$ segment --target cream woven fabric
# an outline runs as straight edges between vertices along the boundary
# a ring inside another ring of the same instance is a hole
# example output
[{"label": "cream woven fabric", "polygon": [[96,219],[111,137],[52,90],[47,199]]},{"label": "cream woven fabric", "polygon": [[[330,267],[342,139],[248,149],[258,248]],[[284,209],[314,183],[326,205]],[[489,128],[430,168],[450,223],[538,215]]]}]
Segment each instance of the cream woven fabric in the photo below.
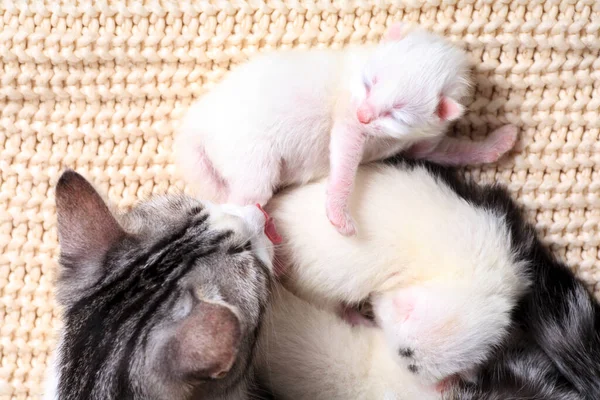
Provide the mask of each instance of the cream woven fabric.
[{"label": "cream woven fabric", "polygon": [[126,208],[150,194],[181,189],[171,159],[172,136],[179,120],[191,101],[221,78],[229,67],[262,48],[301,46],[340,46],[352,42],[377,41],[387,26],[397,20],[411,20],[462,43],[469,51],[476,70],[478,88],[466,119],[458,125],[460,131],[477,137],[508,121],[521,127],[519,148],[500,164],[471,170],[479,180],[505,182],[528,210],[544,238],[600,294],[599,228],[600,214],[600,2],[592,0],[538,1],[517,0],[495,1],[456,0],[406,1],[398,6],[382,1],[294,1],[287,5],[279,1],[243,3],[239,1],[190,6],[180,2],[146,0],[127,7],[115,2],[84,0],[78,5],[38,0],[7,0],[0,2],[0,355],[0,398],[36,398],[41,393],[41,384],[60,321],[52,294],[58,252],[53,188],[62,169],[71,166],[95,182],[119,207]]}]

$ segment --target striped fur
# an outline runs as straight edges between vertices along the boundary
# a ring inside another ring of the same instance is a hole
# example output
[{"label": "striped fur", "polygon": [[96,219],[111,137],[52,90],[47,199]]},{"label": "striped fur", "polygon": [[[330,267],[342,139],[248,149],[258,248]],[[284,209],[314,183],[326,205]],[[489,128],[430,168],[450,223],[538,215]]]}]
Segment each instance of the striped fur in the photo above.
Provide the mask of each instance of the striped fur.
[{"label": "striped fur", "polygon": [[[57,202],[62,271],[58,283],[58,297],[63,307],[64,326],[55,366],[57,385],[46,396],[64,399],[185,399],[198,396],[204,399],[244,398],[249,389],[250,363],[263,314],[269,295],[272,272],[272,252],[260,229],[257,210],[252,216],[258,223],[254,226],[241,216],[254,210],[230,213],[212,204],[204,204],[185,196],[160,197],[140,205],[116,222],[93,188],[78,174],[67,171],[57,185]],[[88,218],[91,224],[80,226]]]}]

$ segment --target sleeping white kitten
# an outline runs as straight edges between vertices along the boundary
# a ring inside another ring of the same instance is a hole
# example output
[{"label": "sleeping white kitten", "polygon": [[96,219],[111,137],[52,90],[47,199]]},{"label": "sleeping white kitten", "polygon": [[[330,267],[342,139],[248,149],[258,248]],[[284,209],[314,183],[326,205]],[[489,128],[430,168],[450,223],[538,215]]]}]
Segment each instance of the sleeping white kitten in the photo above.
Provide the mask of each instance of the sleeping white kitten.
[{"label": "sleeping white kitten", "polygon": [[[416,165],[396,166],[366,166],[359,169],[350,207],[361,229],[355,237],[340,236],[327,222],[322,205],[326,195],[326,181],[322,180],[284,192],[269,203],[268,208],[284,241],[276,256],[287,266],[285,285],[302,298],[331,310],[338,310],[342,304],[354,305],[370,298],[377,323],[384,331],[391,356],[424,384],[434,387],[453,375],[466,375],[489,356],[494,347],[502,342],[510,324],[510,315],[529,282],[525,275],[523,262],[516,258],[505,219],[491,208],[475,207],[461,197],[425,166]],[[337,340],[329,331],[322,334]]]},{"label": "sleeping white kitten", "polygon": [[376,46],[352,46],[342,50],[294,50],[262,54],[233,70],[213,89],[204,95],[190,108],[175,139],[176,160],[187,182],[198,186],[200,198],[245,205],[259,203],[263,206],[278,188],[298,184],[329,175],[325,204],[328,218],[341,234],[352,236],[357,229],[348,209],[348,200],[359,163],[383,159],[410,148],[413,156],[447,164],[461,165],[494,162],[514,146],[517,128],[510,126],[501,127],[482,142],[445,137],[447,126],[463,114],[465,108],[461,103],[471,83],[466,53],[441,37],[418,29],[405,33],[400,23],[391,27],[382,43]]},{"label": "sleeping white kitten", "polygon": [[441,399],[441,394],[432,388],[421,384],[407,369],[399,365],[390,354],[382,331],[377,328],[365,326],[352,327],[331,311],[320,309],[296,296],[281,286],[275,286],[273,297],[266,313],[255,358],[256,368],[259,380],[280,400],[346,400],[350,399],[405,400],[409,399],[428,400]]}]

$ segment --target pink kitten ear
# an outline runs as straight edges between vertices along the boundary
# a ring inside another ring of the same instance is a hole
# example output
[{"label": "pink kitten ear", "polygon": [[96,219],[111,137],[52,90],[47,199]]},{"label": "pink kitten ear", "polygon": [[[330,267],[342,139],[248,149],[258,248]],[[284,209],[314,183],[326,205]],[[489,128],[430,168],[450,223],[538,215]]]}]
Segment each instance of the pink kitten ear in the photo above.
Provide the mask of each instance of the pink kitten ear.
[{"label": "pink kitten ear", "polygon": [[452,121],[457,119],[463,115],[464,111],[464,107],[459,103],[449,97],[443,96],[440,100],[436,113],[441,120],[446,121]]},{"label": "pink kitten ear", "polygon": [[398,22],[396,23],[395,23],[388,29],[383,38],[384,42],[401,40],[405,35],[404,23]]}]

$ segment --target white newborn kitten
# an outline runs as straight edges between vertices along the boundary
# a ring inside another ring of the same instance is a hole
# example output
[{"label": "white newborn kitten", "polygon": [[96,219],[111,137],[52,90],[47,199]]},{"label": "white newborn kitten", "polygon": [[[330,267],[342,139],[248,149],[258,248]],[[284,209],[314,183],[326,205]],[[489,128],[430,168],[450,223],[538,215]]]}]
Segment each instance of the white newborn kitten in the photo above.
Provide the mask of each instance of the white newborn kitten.
[{"label": "white newborn kitten", "polygon": [[353,235],[356,229],[347,207],[357,167],[360,163],[383,159],[416,145],[412,150],[413,156],[443,163],[458,165],[493,162],[514,146],[517,128],[510,126],[501,127],[481,143],[444,136],[449,123],[463,115],[464,107],[459,103],[467,93],[470,84],[469,69],[465,53],[443,38],[419,29],[404,33],[400,24],[395,24],[388,32],[384,41],[376,46],[355,46],[340,50],[294,50],[260,55],[230,72],[225,79],[190,108],[175,141],[176,159],[186,180],[198,186],[202,198],[245,205],[259,203],[263,206],[278,188],[293,184],[301,184],[329,174],[326,203],[327,217],[343,235]]},{"label": "white newborn kitten", "polygon": [[356,188],[351,197],[350,208],[362,228],[354,238],[341,236],[327,224],[321,203],[325,200],[327,184],[324,179],[299,188],[291,189],[273,198],[268,208],[284,241],[276,255],[287,268],[285,285],[306,300],[333,310],[344,304],[354,305],[371,298],[376,321],[385,332],[391,353],[401,365],[432,387],[457,374],[468,375],[470,371],[489,356],[494,347],[501,342],[510,324],[510,313],[528,284],[523,262],[517,259],[511,247],[510,235],[503,217],[491,209],[475,207],[462,198],[424,165],[361,167],[357,175]]},{"label": "white newborn kitten", "polygon": [[405,368],[396,363],[389,352],[383,332],[377,328],[363,326],[351,327],[332,312],[320,309],[299,298],[280,286],[275,286],[272,300],[265,315],[255,359],[256,371],[261,382],[279,399],[302,400],[341,400],[354,399],[405,400],[409,399],[428,400],[441,399],[441,393],[423,385]]}]

